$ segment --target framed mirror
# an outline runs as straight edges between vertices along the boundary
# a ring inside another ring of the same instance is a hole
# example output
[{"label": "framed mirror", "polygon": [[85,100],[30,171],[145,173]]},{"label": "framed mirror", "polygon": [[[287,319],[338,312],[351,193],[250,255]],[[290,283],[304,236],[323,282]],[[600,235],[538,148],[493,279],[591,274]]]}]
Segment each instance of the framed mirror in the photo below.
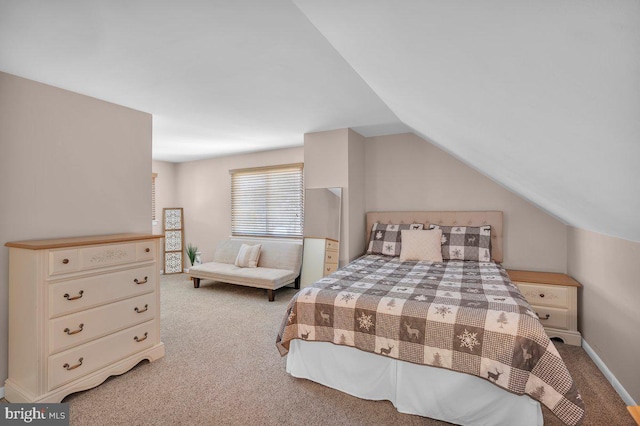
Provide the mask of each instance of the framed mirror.
[{"label": "framed mirror", "polygon": [[335,271],[338,267],[340,236],[342,188],[336,187],[329,188],[310,188],[305,190],[304,227],[304,239],[303,262],[301,276],[301,287],[308,286],[325,276]]}]

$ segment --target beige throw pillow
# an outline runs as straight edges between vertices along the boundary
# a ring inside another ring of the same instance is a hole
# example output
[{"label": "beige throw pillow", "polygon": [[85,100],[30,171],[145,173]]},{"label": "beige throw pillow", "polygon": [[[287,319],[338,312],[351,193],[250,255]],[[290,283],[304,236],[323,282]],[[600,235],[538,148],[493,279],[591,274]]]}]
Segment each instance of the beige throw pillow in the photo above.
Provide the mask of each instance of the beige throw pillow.
[{"label": "beige throw pillow", "polygon": [[401,236],[402,242],[400,257],[400,261],[418,261],[443,262],[441,246],[442,230],[436,229],[434,230],[402,230]]},{"label": "beige throw pillow", "polygon": [[261,250],[261,244],[253,245],[242,244],[238,253],[237,257],[235,261],[235,265],[239,267],[248,267],[253,268],[257,267],[260,254]]}]

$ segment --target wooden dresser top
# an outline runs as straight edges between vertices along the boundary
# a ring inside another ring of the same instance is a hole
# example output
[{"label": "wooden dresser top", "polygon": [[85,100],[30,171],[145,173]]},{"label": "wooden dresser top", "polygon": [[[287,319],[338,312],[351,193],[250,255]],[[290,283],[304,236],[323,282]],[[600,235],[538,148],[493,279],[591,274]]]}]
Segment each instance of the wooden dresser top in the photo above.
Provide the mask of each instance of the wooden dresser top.
[{"label": "wooden dresser top", "polygon": [[4,243],[6,247],[18,248],[36,250],[90,245],[114,243],[161,238],[165,237],[161,235],[145,234],[130,233],[90,236],[36,240],[17,241]]}]

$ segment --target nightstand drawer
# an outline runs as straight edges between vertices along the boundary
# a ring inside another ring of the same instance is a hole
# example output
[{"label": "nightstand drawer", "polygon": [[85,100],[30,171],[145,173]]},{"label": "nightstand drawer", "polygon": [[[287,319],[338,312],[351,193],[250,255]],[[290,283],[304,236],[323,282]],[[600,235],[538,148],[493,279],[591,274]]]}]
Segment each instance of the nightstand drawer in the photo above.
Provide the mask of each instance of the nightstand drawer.
[{"label": "nightstand drawer", "polygon": [[560,309],[549,307],[533,306],[532,304],[532,309],[538,316],[540,320],[544,327],[554,328],[567,330],[569,328],[569,315],[567,309]]},{"label": "nightstand drawer", "polygon": [[326,239],[326,249],[329,250],[338,250],[339,246],[339,242],[330,239]]},{"label": "nightstand drawer", "polygon": [[538,306],[546,306],[553,307],[568,308],[568,291],[567,287],[540,284],[516,282],[517,286],[530,304]]},{"label": "nightstand drawer", "polygon": [[338,258],[337,251],[331,250],[327,250],[325,253],[325,263],[336,263],[338,262]]},{"label": "nightstand drawer", "polygon": [[338,264],[336,263],[326,263],[324,266],[324,276],[328,275],[334,272],[338,269]]}]

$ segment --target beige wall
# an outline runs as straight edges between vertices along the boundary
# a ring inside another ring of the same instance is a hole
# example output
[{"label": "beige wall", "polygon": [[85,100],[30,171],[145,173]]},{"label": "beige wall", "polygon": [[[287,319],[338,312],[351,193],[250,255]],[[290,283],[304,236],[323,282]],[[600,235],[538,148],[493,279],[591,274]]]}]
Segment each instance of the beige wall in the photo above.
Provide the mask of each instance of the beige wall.
[{"label": "beige wall", "polygon": [[157,223],[153,225],[153,234],[163,234],[163,229],[162,216],[164,208],[181,207],[177,205],[177,176],[176,172],[177,168],[177,164],[163,161],[152,160],[152,171],[157,174],[156,181],[156,219]]},{"label": "beige wall", "polygon": [[231,182],[229,171],[235,169],[295,163],[302,163],[305,155],[302,147],[223,157],[176,164],[176,181],[177,205],[172,207],[184,207],[185,246],[190,243],[197,246],[202,253],[202,258],[204,262],[212,260],[214,250],[218,243],[231,235],[231,194],[230,190]]},{"label": "beige wall", "polygon": [[366,211],[415,210],[500,210],[504,212],[505,255],[504,263],[507,268],[559,272],[566,272],[567,227],[563,223],[482,175],[432,144],[412,133],[366,138]]},{"label": "beige wall", "polygon": [[349,224],[348,228],[349,238],[348,260],[350,261],[362,255],[366,249],[363,235],[366,225],[366,193],[365,170],[366,166],[365,155],[365,138],[353,130],[349,129],[348,138],[348,214]]},{"label": "beige wall", "polygon": [[151,155],[152,119],[151,115],[0,72],[0,198],[2,205],[0,221],[0,361],[0,387],[7,375],[8,249],[3,246],[5,242],[16,240],[129,232],[151,232]]},{"label": "beige wall", "polygon": [[349,183],[348,149],[349,129],[339,129],[325,132],[310,133],[304,134],[305,188],[314,188],[337,187],[342,188],[342,206],[340,236],[339,263],[343,265],[349,262],[349,193],[348,189]]},{"label": "beige wall", "polygon": [[[157,174],[156,181],[156,220],[152,227],[153,234],[163,234],[163,208],[179,207],[177,201],[177,191],[176,187],[177,179],[176,173],[177,165],[169,162],[152,160],[152,171]],[[161,240],[160,249],[160,254],[159,259],[161,259],[160,268],[164,270],[164,240]],[[186,256],[184,257],[184,267],[187,268],[190,266]]]},{"label": "beige wall", "polygon": [[640,244],[572,227],[568,229],[568,273],[583,285],[579,299],[579,327],[584,339],[600,358],[635,401],[640,403],[640,369],[637,364],[640,351]]},{"label": "beige wall", "polygon": [[340,239],[339,264],[342,266],[362,254],[364,250],[363,234],[365,215],[365,185],[364,176],[365,160],[365,138],[351,129],[340,129],[336,130],[305,134],[304,145],[305,171],[305,188],[342,187],[342,213]]}]

